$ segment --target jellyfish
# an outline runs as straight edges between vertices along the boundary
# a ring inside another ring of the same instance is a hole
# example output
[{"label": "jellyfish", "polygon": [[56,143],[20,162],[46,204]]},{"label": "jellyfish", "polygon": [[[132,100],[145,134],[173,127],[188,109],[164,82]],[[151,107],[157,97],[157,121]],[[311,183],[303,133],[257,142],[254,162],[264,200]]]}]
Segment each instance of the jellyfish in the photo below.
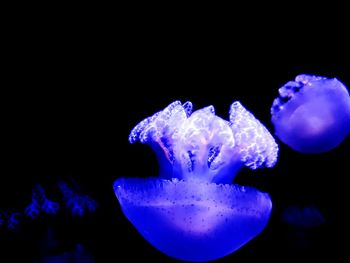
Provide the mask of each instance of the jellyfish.
[{"label": "jellyfish", "polygon": [[40,211],[44,211],[47,214],[51,215],[55,215],[58,213],[59,207],[59,203],[54,202],[47,198],[45,192],[44,188],[39,184],[36,184],[33,189],[32,192],[32,200],[30,204],[26,207],[24,212],[26,216],[32,219],[37,219],[40,213]]},{"label": "jellyfish", "polygon": [[20,223],[22,215],[17,209],[10,209],[10,210],[3,212],[5,213],[0,214],[0,227],[3,225],[5,225],[7,230],[13,232],[17,230],[21,222]]},{"label": "jellyfish", "polygon": [[318,250],[320,245],[321,247],[320,241],[323,242],[321,237],[325,235],[327,221],[324,215],[319,208],[313,205],[301,205],[293,204],[288,206],[282,211],[281,216],[282,223],[289,227],[286,227],[281,233],[284,237],[282,238],[288,242],[287,246],[295,251],[298,250],[303,250],[307,249],[312,251],[312,247],[317,247]]},{"label": "jellyfish", "polygon": [[64,181],[58,181],[58,186],[63,196],[63,200],[68,211],[74,216],[82,216],[88,212],[92,213],[96,211],[97,207],[97,202],[87,195],[85,195],[74,190]]},{"label": "jellyfish", "polygon": [[261,167],[273,167],[277,160],[278,146],[269,132],[258,120],[237,101],[230,106],[229,122],[215,115],[214,106],[209,106],[192,112],[192,103],[175,101],[163,110],[140,122],[129,134],[129,143],[138,141],[151,147],[156,154],[159,165],[159,175],[147,178],[118,178],[114,184],[114,191],[124,214],[144,238],[160,251],[173,258],[188,261],[208,261],[223,257],[235,251],[262,232],[268,222],[272,207],[272,203],[268,194],[251,187],[232,184],[235,176],[245,166],[254,169]]},{"label": "jellyfish", "polygon": [[325,224],[326,220],[324,216],[318,208],[312,205],[305,206],[291,205],[284,209],[284,210],[281,216],[283,222],[295,228],[304,229],[311,229],[319,227]]},{"label": "jellyfish", "polygon": [[279,89],[279,97],[274,100],[271,110],[272,118],[276,136],[284,143],[296,151],[304,153],[320,153],[328,151],[338,146],[347,136],[350,132],[350,99],[349,94],[346,88],[337,78],[329,79],[325,77],[308,75],[303,74],[296,77],[294,81],[287,82],[284,86]]}]

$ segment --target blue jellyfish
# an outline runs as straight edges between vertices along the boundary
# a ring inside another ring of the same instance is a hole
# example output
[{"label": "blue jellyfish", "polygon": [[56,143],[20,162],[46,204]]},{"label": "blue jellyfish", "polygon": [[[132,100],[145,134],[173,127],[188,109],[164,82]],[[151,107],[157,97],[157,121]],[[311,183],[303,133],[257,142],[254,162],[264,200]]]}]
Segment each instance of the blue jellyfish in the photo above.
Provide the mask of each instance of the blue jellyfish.
[{"label": "blue jellyfish", "polygon": [[6,226],[7,230],[12,231],[16,231],[18,227],[20,224],[20,220],[22,216],[22,214],[16,209],[11,209],[10,211],[6,211],[3,216],[0,215],[2,217],[4,217],[4,219],[0,219],[0,221],[1,225],[5,223],[5,219],[6,221]]},{"label": "blue jellyfish", "polygon": [[289,205],[283,212],[281,216],[283,222],[293,227],[301,229],[310,229],[319,227],[325,223],[326,221],[325,217],[323,215],[318,208],[312,205],[305,206]]},{"label": "blue jellyfish", "polygon": [[325,228],[328,224],[326,219],[320,209],[313,205],[299,205],[293,204],[288,206],[282,211],[281,215],[281,219],[284,224],[289,227],[284,229],[281,233],[284,237],[283,238],[287,243],[287,247],[295,252],[299,250],[308,251],[306,250],[313,251],[313,247],[319,250],[319,243],[322,239],[320,235],[325,235]]},{"label": "blue jellyfish", "polygon": [[97,208],[97,203],[93,199],[86,195],[77,192],[72,189],[67,183],[63,181],[59,181],[58,186],[63,195],[63,200],[67,209],[70,211],[73,216],[83,216],[85,213],[90,212],[94,212]]},{"label": "blue jellyfish", "polygon": [[24,212],[26,216],[32,219],[37,219],[39,215],[41,210],[50,215],[55,215],[58,213],[59,207],[59,203],[54,202],[48,199],[46,196],[44,188],[39,184],[36,184],[33,189],[32,192],[32,200],[30,204],[26,207]]},{"label": "blue jellyfish", "polygon": [[254,169],[261,167],[273,167],[277,159],[278,147],[270,133],[258,120],[237,101],[230,106],[229,122],[215,115],[214,107],[211,106],[192,112],[192,103],[175,101],[163,110],[140,122],[131,132],[129,138],[130,144],[138,141],[151,147],[156,153],[160,168],[160,177],[140,178],[118,178],[114,184],[114,189],[124,214],[146,240],[165,254],[181,260],[192,261],[207,261],[216,259],[232,253],[259,234],[266,227],[272,207],[270,196],[251,187],[232,185],[232,181],[240,169],[245,166]]},{"label": "blue jellyfish", "polygon": [[271,110],[272,118],[276,136],[283,142],[295,150],[304,153],[320,153],[328,151],[334,148],[342,142],[350,132],[350,99],[349,94],[345,86],[335,78],[329,79],[324,77],[307,75],[296,76],[295,81],[288,81],[284,86],[279,89],[279,97],[274,100]]}]

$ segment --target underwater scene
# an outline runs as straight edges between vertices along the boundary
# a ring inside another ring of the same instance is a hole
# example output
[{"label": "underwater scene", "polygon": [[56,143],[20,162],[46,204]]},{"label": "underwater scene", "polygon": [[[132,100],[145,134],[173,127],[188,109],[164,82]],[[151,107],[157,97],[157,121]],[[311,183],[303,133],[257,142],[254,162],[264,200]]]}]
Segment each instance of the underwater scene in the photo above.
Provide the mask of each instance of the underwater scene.
[{"label": "underwater scene", "polygon": [[243,57],[239,50],[227,52],[231,47],[164,42],[155,46],[152,35],[146,39],[124,38],[117,43],[101,38],[106,44],[93,45],[72,36],[72,43],[53,50],[49,44],[32,53],[20,48],[9,57],[3,82],[2,111],[0,206],[0,262],[70,263],[115,262],[226,262],[298,259],[312,259],[329,256],[335,259],[346,251],[344,242],[347,220],[350,149],[350,63],[340,60],[313,59],[305,57],[295,59],[282,55],[271,56],[261,50],[247,50]]}]

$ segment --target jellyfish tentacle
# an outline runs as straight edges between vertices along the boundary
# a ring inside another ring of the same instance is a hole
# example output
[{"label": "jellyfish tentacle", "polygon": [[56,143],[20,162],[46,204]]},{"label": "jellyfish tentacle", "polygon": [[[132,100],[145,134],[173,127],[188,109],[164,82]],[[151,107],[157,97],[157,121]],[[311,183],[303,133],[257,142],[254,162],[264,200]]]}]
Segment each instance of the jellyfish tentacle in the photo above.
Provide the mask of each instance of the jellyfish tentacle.
[{"label": "jellyfish tentacle", "polygon": [[[264,126],[248,111],[238,102],[234,102],[230,108],[230,121],[226,121],[215,115],[215,110],[213,106],[208,106],[192,113],[192,102],[187,102],[183,104],[179,101],[175,101],[162,110],[140,122],[131,132],[129,138],[132,143],[138,140],[151,146],[155,152],[160,166],[160,175],[164,178],[171,178],[175,177],[181,179],[199,175],[204,180],[217,182],[221,181],[230,182],[244,164],[253,170],[259,167],[272,167],[277,159],[278,147],[273,138]],[[236,145],[236,139],[241,143]],[[231,179],[224,180],[225,176]],[[228,176],[231,169],[232,175]]]},{"label": "jellyfish tentacle", "polygon": [[129,142],[133,143],[139,140],[142,143],[146,143],[153,139],[160,137],[161,132],[165,125],[167,120],[169,119],[179,106],[181,106],[181,101],[175,101],[167,106],[164,110],[158,112],[142,121],[137,125],[135,127],[131,132],[129,136]]},{"label": "jellyfish tentacle", "polygon": [[212,105],[196,111],[186,120],[182,124],[179,129],[178,135],[174,149],[175,161],[177,166],[185,165],[185,167],[179,169],[183,173],[177,178],[187,178],[193,176],[200,176],[201,179],[208,181],[212,181],[215,176],[222,170],[223,166],[228,165],[230,159],[224,156],[231,155],[231,154],[235,145],[232,132],[228,125],[228,122],[215,115],[215,110]]},{"label": "jellyfish tentacle", "polygon": [[187,118],[188,117],[192,114],[193,106],[191,102],[190,101],[188,101],[186,102],[181,106],[184,108]]},{"label": "jellyfish tentacle", "polygon": [[278,151],[278,146],[274,139],[265,126],[258,121],[254,116],[242,106],[240,102],[236,101],[231,105],[229,115],[231,126],[237,145],[238,150],[241,154],[241,159],[245,164],[247,166],[252,169],[256,169],[260,167],[273,167],[277,161]]}]

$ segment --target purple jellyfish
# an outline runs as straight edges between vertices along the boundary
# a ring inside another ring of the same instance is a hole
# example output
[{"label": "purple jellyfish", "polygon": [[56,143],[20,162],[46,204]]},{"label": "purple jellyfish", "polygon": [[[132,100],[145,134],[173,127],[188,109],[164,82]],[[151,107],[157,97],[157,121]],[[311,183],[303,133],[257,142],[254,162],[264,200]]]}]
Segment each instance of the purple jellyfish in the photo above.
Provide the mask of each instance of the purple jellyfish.
[{"label": "purple jellyfish", "polygon": [[272,118],[276,136],[283,142],[295,150],[304,153],[319,153],[328,151],[334,148],[342,142],[350,132],[350,99],[349,94],[345,86],[335,78],[329,79],[324,77],[307,75],[300,75],[295,78],[295,81],[290,81],[279,89],[279,97],[274,100],[271,110]]},{"label": "purple jellyfish", "polygon": [[132,131],[129,137],[130,144],[139,141],[152,147],[158,157],[160,176],[143,179],[139,178],[119,178],[114,184],[114,190],[125,215],[146,240],[165,254],[181,260],[192,261],[210,261],[227,255],[238,249],[261,232],[267,224],[272,207],[270,196],[253,188],[231,184],[236,174],[244,166],[254,169],[261,167],[273,167],[277,159],[278,147],[268,130],[248,111],[238,102],[231,104],[229,122],[215,115],[214,106],[209,106],[192,113],[192,103],[175,101],[163,110],[140,122]]}]

